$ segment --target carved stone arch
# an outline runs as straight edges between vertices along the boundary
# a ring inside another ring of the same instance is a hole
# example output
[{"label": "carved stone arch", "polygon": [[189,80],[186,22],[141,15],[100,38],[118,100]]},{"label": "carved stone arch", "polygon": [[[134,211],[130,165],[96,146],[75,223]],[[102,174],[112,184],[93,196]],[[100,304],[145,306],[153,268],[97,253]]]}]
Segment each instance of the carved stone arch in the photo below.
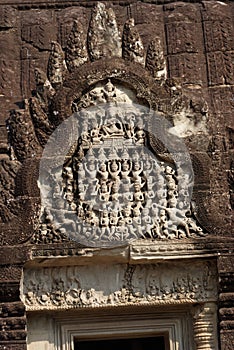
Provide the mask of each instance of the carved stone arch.
[{"label": "carved stone arch", "polygon": [[104,59],[82,65],[82,72],[79,68],[67,76],[62,87],[58,91],[54,97],[52,110],[56,112],[56,117],[54,118],[56,125],[70,116],[72,112],[71,107],[73,101],[80,98],[85,93],[91,89],[91,87],[101,81],[104,81],[108,79],[112,79],[130,87],[136,92],[136,96],[140,99],[147,101],[149,105],[149,107],[155,109],[160,96],[165,96],[165,98],[170,98],[170,96],[166,89],[156,82],[155,81],[147,70],[139,64],[134,62],[129,63],[120,58],[116,59]]},{"label": "carved stone arch", "polygon": [[[72,105],[75,100],[80,100],[86,94],[87,94],[99,84],[104,86],[108,81],[126,87],[134,93],[138,101],[150,109],[159,113],[161,119],[168,118],[167,105],[173,104],[173,96],[171,95],[170,82],[162,84],[156,81],[152,77],[148,71],[138,63],[132,62],[130,63],[120,58],[116,59],[103,59],[90,63],[85,63],[80,67],[72,72],[67,74],[62,86],[57,91],[53,97],[48,117],[54,129],[73,114]],[[21,187],[21,196],[28,195],[37,198],[37,176],[38,164],[31,159],[22,164],[21,170],[18,176],[19,181],[22,185],[22,178],[25,186]],[[174,164],[172,157],[164,145],[153,135],[149,137],[149,145],[152,149],[154,154],[163,157],[159,159]],[[203,199],[197,197],[199,204],[199,211],[201,218],[199,222],[203,223],[206,216],[203,203]],[[196,177],[196,182],[195,186],[199,186],[200,182],[208,178],[204,176],[197,170]],[[196,169],[200,168],[199,161],[194,163],[198,165]],[[36,156],[40,159],[40,149]],[[28,166],[33,162],[33,167]],[[48,132],[48,139],[50,134]],[[34,218],[35,222],[38,220]],[[196,231],[198,229],[194,226]]]}]

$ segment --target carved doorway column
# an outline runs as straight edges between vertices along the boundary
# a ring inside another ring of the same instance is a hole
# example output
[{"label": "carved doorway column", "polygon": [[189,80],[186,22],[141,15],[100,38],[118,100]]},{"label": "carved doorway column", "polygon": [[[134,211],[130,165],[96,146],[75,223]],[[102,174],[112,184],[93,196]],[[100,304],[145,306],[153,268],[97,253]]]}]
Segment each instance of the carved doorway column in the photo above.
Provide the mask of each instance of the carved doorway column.
[{"label": "carved doorway column", "polygon": [[205,304],[197,306],[194,316],[194,339],[196,346],[196,350],[218,350],[217,343],[217,320],[216,315],[217,311],[217,307],[215,303],[205,303]]}]

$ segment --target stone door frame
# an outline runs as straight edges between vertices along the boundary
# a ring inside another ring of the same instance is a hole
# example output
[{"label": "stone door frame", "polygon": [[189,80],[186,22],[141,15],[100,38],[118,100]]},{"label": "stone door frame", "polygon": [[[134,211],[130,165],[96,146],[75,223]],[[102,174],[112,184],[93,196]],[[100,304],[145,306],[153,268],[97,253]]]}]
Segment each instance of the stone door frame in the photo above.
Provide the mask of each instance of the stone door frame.
[{"label": "stone door frame", "polygon": [[[31,350],[37,349],[42,350],[46,349],[51,350],[74,350],[74,339],[86,340],[105,339],[122,339],[155,336],[165,336],[165,350],[194,350],[193,339],[193,321],[191,305],[182,305],[178,307],[164,306],[160,307],[151,305],[146,307],[144,306],[126,307],[98,308],[83,310],[78,310],[64,313],[64,311],[56,312],[51,314],[30,312],[28,315],[29,340],[28,349]],[[37,333],[41,322],[48,331],[48,339],[44,336],[45,343],[40,342],[39,348],[36,341],[35,332],[32,325],[37,328]],[[44,324],[48,321],[48,325]],[[54,336],[50,335],[54,332]]]}]

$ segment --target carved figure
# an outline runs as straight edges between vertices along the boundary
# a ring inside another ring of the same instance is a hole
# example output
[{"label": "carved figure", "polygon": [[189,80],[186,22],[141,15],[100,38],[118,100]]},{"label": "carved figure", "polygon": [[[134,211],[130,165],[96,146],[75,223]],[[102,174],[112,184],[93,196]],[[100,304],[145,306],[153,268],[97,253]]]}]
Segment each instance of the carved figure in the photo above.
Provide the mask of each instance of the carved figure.
[{"label": "carved figure", "polygon": [[121,170],[121,174],[122,180],[127,181],[125,182],[130,182],[130,179],[129,174],[131,173],[132,167],[132,162],[127,161],[129,160],[124,160],[122,163]]},{"label": "carved figure", "polygon": [[109,164],[108,162],[108,169],[110,174],[113,181],[118,182],[119,182],[119,175],[121,171],[121,165],[119,161],[118,164],[116,160],[112,160]]},{"label": "carved figure", "polygon": [[141,174],[143,170],[143,165],[141,161],[141,163],[137,160],[136,159],[133,163],[132,169],[132,173],[133,181],[136,182],[140,183],[140,184],[142,183],[142,179],[140,175]]},{"label": "carved figure", "polygon": [[111,119],[113,120],[110,120],[111,124],[102,125],[101,130],[103,133],[105,137],[115,137],[113,136],[119,137],[124,135],[123,127],[122,123],[115,119]]}]

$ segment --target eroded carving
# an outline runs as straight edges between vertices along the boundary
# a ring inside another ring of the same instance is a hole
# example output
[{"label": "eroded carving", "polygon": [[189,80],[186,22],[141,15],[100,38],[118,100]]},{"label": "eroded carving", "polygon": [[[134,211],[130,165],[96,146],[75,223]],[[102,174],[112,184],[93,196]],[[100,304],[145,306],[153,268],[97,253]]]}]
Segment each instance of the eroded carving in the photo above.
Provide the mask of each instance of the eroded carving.
[{"label": "eroded carving", "polygon": [[134,20],[135,19],[131,18],[130,19],[126,21],[123,32],[123,52],[122,54],[124,59],[137,62],[141,64],[144,64],[145,60],[145,53],[144,48],[141,37],[140,36],[136,27],[135,26]]},{"label": "eroded carving", "polygon": [[49,57],[48,64],[47,72],[49,80],[51,83],[53,87],[59,87],[63,82],[63,77],[66,71],[66,68],[65,55],[62,49],[60,44],[54,41],[51,44],[51,53]]},{"label": "eroded carving", "polygon": [[21,297],[28,310],[85,307],[129,305],[130,304],[164,304],[193,303],[211,301],[216,299],[216,288],[215,269],[214,265],[207,262],[194,262],[186,265],[186,272],[182,262],[175,264],[171,262],[170,263],[150,265],[136,265],[132,266],[122,265],[113,265],[100,268],[100,266],[82,266],[54,268],[32,269],[26,269],[24,276],[24,284]]},{"label": "eroded carving", "polygon": [[14,150],[16,156],[19,161],[22,162],[26,159],[35,156],[40,148],[40,146],[37,140],[29,109],[28,100],[25,100],[25,109],[19,110],[15,110],[11,111],[11,115],[7,122],[8,129],[9,133],[9,141]]},{"label": "eroded carving", "polygon": [[161,41],[159,37],[157,37],[153,40],[152,40],[148,47],[146,59],[146,67],[150,72],[152,76],[158,80],[165,80],[166,78],[167,73],[166,68],[166,63],[162,46]]},{"label": "eroded carving", "polygon": [[88,38],[89,53],[92,61],[97,60],[104,56],[109,57],[121,57],[121,40],[114,12],[112,8],[106,9],[105,4],[101,3],[97,3],[92,12],[92,15],[89,27]]},{"label": "eroded carving", "polygon": [[[208,134],[207,126],[208,116],[208,105],[206,101],[203,97],[194,95],[192,96],[182,92],[182,88],[178,81],[171,79],[173,80],[167,80],[166,83],[171,95],[171,106],[166,107],[167,113],[172,114],[172,120],[174,127],[171,128],[171,133],[184,138],[194,135],[200,134],[200,137]],[[162,106],[162,110],[164,110],[165,106]]]},{"label": "eroded carving", "polygon": [[1,195],[0,200],[0,222],[7,222],[11,220],[17,213],[18,208],[17,201],[15,201],[15,180],[16,176],[21,164],[15,160],[11,160],[7,155],[6,158],[0,160],[0,191]]},{"label": "eroded carving", "polygon": [[67,46],[65,51],[66,53],[66,60],[67,66],[69,71],[73,71],[73,70],[81,65],[88,60],[88,55],[86,47],[86,38],[84,30],[81,24],[76,20],[75,20],[69,37],[67,42]]}]

